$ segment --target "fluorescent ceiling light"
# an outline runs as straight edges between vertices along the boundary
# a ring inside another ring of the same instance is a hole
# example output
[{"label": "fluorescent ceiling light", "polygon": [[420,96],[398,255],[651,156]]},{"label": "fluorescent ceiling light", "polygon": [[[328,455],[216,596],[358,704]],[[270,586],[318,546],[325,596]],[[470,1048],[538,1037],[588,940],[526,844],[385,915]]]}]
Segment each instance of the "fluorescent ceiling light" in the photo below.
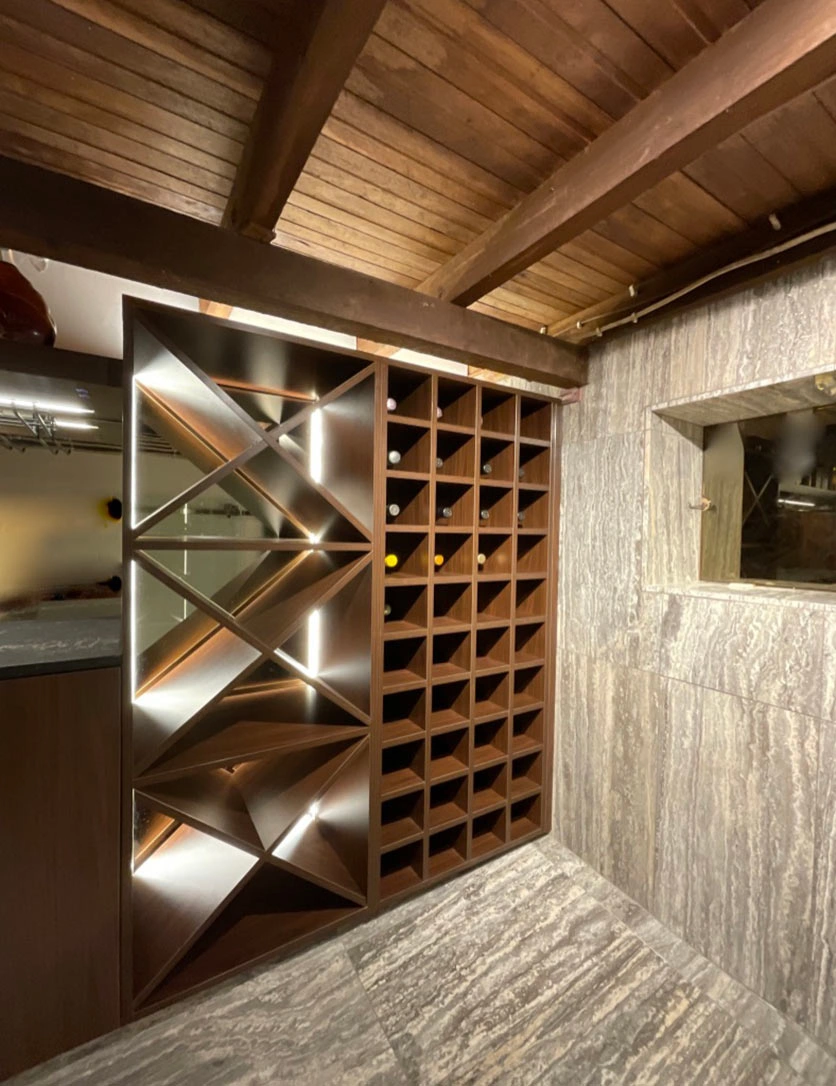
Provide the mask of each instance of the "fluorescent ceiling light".
[{"label": "fluorescent ceiling light", "polygon": [[99,430],[98,425],[86,422],[56,418],[53,425],[64,429],[87,430]]}]

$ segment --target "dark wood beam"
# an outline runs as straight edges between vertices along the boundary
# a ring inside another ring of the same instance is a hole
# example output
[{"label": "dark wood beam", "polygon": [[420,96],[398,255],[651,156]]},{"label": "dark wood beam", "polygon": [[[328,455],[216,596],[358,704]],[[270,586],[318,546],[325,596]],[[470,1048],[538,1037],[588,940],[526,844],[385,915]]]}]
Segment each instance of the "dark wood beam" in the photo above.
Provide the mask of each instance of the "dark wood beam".
[{"label": "dark wood beam", "polygon": [[[836,188],[782,209],[776,214],[712,246],[634,286],[632,294],[626,290],[550,326],[549,333],[579,345],[595,339],[599,328],[605,327],[612,321],[641,311],[646,307],[695,285],[695,289],[689,291],[657,311],[659,316],[665,316],[716,296],[745,288],[752,283],[786,270],[836,247],[836,231],[800,241],[804,236],[827,224],[836,222]],[[767,252],[793,239],[800,239],[797,246],[742,267],[732,267],[738,262],[756,254]],[[722,270],[729,269],[699,286],[699,281]]]},{"label": "dark wood beam", "polygon": [[819,83],[836,71],[836,5],[830,0],[766,0],[576,156],[423,283],[420,288],[436,297],[467,305],[514,276],[742,128]]},{"label": "dark wood beam", "polygon": [[210,224],[42,168],[0,157],[0,245],[234,306],[326,327],[384,344],[408,347],[450,359],[567,388],[586,383],[584,352],[556,340],[380,280],[274,246],[268,246]]},{"label": "dark wood beam", "polygon": [[257,240],[271,241],[278,217],[338,96],[381,12],[386,0],[307,0],[292,10],[299,13],[298,24],[276,44],[270,71],[266,80],[234,183],[222,224]]}]

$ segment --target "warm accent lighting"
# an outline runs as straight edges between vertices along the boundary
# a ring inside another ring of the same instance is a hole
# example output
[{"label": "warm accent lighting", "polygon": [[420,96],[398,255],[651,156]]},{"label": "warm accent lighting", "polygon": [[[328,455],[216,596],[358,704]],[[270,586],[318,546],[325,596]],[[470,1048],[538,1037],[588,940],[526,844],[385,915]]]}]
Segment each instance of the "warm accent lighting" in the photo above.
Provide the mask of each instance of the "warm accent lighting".
[{"label": "warm accent lighting", "polygon": [[321,409],[316,409],[311,413],[310,424],[310,438],[309,471],[311,476],[315,482],[321,483],[323,466],[323,436],[322,413]]}]

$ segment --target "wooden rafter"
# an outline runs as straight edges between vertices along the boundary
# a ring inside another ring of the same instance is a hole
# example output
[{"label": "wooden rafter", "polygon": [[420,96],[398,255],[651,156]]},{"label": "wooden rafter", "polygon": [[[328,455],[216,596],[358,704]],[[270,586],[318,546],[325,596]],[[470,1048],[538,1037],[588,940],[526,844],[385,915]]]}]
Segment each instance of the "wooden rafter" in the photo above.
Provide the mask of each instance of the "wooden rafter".
[{"label": "wooden rafter", "polygon": [[67,176],[0,156],[0,245],[236,306],[319,325],[383,343],[413,348],[458,361],[569,388],[586,383],[586,362],[577,348],[401,287],[273,246],[268,246],[211,225]]},{"label": "wooden rafter", "polygon": [[599,137],[585,151],[568,162],[422,284],[421,291],[467,306],[598,222],[743,127],[823,81],[836,70],[836,7],[831,0],[767,0]]},{"label": "wooden rafter", "polygon": [[385,0],[310,0],[299,7],[304,23],[277,46],[236,176],[224,217],[224,225],[258,240],[271,241],[279,215],[337,98],[384,5]]}]

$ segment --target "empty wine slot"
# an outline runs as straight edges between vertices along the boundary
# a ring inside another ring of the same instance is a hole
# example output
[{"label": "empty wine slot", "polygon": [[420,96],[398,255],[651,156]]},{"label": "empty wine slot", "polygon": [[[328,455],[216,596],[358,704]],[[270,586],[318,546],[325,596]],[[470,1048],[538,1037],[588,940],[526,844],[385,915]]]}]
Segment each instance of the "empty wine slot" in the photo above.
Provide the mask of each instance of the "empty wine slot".
[{"label": "empty wine slot", "polygon": [[475,469],[475,440],[472,436],[454,431],[448,431],[438,429],[436,439],[436,470],[439,475],[463,477],[473,480]]},{"label": "empty wine slot", "polygon": [[482,528],[493,528],[510,529],[514,523],[513,491],[507,488],[487,485],[483,482],[479,485],[478,504],[478,525]]},{"label": "empty wine slot", "polygon": [[474,724],[474,745],[473,764],[476,769],[500,762],[504,762],[507,756],[508,742],[508,722],[506,718]]},{"label": "empty wine slot", "polygon": [[469,625],[471,621],[472,597],[472,586],[468,583],[444,584],[436,581],[434,588],[434,600],[433,604],[434,616],[433,624],[435,629],[442,629],[448,626],[455,626],[463,624]]},{"label": "empty wine slot", "polygon": [[422,473],[427,474],[430,469],[431,438],[429,429],[391,421],[388,423],[386,457],[389,470]]},{"label": "empty wine slot", "polygon": [[429,538],[423,533],[399,533],[387,533],[386,540],[385,567],[387,579],[394,580],[404,577],[426,577],[429,573]]},{"label": "empty wine slot", "polygon": [[517,624],[515,631],[515,640],[514,661],[516,665],[521,665],[544,662],[545,652],[545,629],[542,624],[530,623]]},{"label": "empty wine slot", "polygon": [[384,634],[392,635],[426,629],[428,616],[427,589],[419,585],[399,585],[387,583],[385,591],[384,618]]},{"label": "empty wine slot", "polygon": [[432,835],[429,841],[429,873],[430,877],[444,874],[454,869],[465,861],[467,837],[466,825],[442,830]]},{"label": "empty wine slot", "polygon": [[527,753],[513,758],[511,766],[511,796],[512,800],[520,799],[539,790],[542,784],[542,753]]},{"label": "empty wine slot", "polygon": [[546,577],[548,564],[548,553],[547,538],[543,536],[522,535],[517,538],[517,572],[525,574],[538,574]]},{"label": "empty wine slot", "polygon": [[474,858],[483,856],[489,853],[505,844],[507,835],[507,811],[503,808],[485,814],[476,816],[473,820],[472,827],[472,854]]},{"label": "empty wine slot", "polygon": [[543,491],[519,489],[518,494],[518,526],[527,529],[548,529],[549,505],[548,494]]},{"label": "empty wine slot", "polygon": [[542,828],[542,800],[540,795],[536,795],[511,804],[510,813],[510,834],[511,840],[517,840]]},{"label": "empty wine slot", "polygon": [[550,473],[550,450],[537,446],[521,444],[519,452],[519,469],[518,474],[520,482],[541,485],[548,485]]},{"label": "empty wine slot", "polygon": [[508,780],[507,763],[477,769],[473,776],[473,813],[476,814],[505,805],[507,800]]},{"label": "empty wine slot", "polygon": [[520,437],[549,442],[551,435],[552,404],[546,402],[522,396],[521,401]]},{"label": "empty wine slot", "polygon": [[384,746],[415,739],[424,732],[426,713],[426,694],[422,688],[383,695],[382,735]]},{"label": "empty wine slot", "polygon": [[479,475],[485,480],[509,482],[514,480],[514,446],[512,442],[494,438],[483,437],[480,442]]},{"label": "empty wine slot", "polygon": [[469,759],[468,750],[468,731],[463,729],[431,735],[431,746],[430,777],[433,783],[457,777],[467,773]]},{"label": "empty wine slot", "polygon": [[430,730],[435,731],[468,722],[470,714],[470,680],[461,680],[431,687],[431,705]]},{"label": "empty wine slot", "polygon": [[424,761],[424,744],[422,740],[384,748],[382,752],[382,778],[381,797],[385,799],[415,791],[423,787]]},{"label": "empty wine slot", "polygon": [[389,691],[419,682],[424,682],[426,678],[427,661],[426,642],[425,637],[392,640],[384,643],[384,670],[383,681],[384,691]]},{"label": "empty wine slot", "polygon": [[481,411],[482,417],[482,430],[514,436],[516,423],[516,397],[496,390],[483,387]]},{"label": "empty wine slot", "polygon": [[463,383],[450,378],[438,377],[438,407],[441,411],[440,422],[444,424],[471,428],[475,428],[476,414],[476,401],[477,393],[476,386]]},{"label": "empty wine slot", "polygon": [[390,365],[388,372],[387,407],[388,413],[407,418],[413,418],[429,421],[431,417],[432,399],[431,378],[426,375],[402,369]]},{"label": "empty wine slot", "polygon": [[516,585],[516,613],[518,618],[527,618],[535,616],[545,616],[547,605],[546,583],[542,580],[519,580]]},{"label": "empty wine slot", "polygon": [[501,667],[507,668],[510,660],[510,634],[507,628],[497,627],[476,631],[476,656],[474,668],[477,672]]},{"label": "empty wine slot", "polygon": [[432,784],[430,791],[429,808],[429,825],[431,832],[467,820],[467,778]]},{"label": "empty wine slot", "polygon": [[490,575],[497,574],[510,575],[512,567],[513,551],[513,541],[511,536],[488,531],[479,533],[478,541],[477,568],[480,575]]},{"label": "empty wine slot", "polygon": [[474,720],[499,715],[508,711],[510,686],[508,673],[500,673],[477,676],[475,680],[475,689]]},{"label": "empty wine slot", "polygon": [[513,718],[513,731],[511,745],[512,754],[516,755],[536,751],[542,748],[544,732],[544,709],[516,713]]},{"label": "empty wine slot", "polygon": [[473,510],[474,490],[472,486],[456,483],[443,483],[439,481],[436,486],[435,509],[434,515],[437,527],[471,528],[473,524]]},{"label": "empty wine slot", "polygon": [[430,492],[428,483],[418,480],[406,478],[391,477],[387,479],[386,495],[386,521],[391,525],[424,527],[430,519]]},{"label": "empty wine slot", "polygon": [[514,710],[526,708],[542,703],[544,696],[544,669],[541,665],[536,667],[523,667],[516,670],[514,674],[513,699],[513,706]]},{"label": "empty wine slot", "polygon": [[446,576],[453,576],[472,575],[475,560],[473,535],[469,533],[458,532],[436,533],[434,548],[434,568],[437,579],[442,579]]},{"label": "empty wine slot", "polygon": [[511,614],[511,585],[507,582],[486,581],[477,584],[477,611],[479,620],[509,619]]},{"label": "empty wine slot", "polygon": [[414,843],[385,853],[381,856],[380,869],[380,890],[381,898],[387,898],[416,886],[423,879],[423,842]]},{"label": "empty wine slot", "polygon": [[462,632],[439,634],[434,635],[432,643],[432,659],[431,678],[433,682],[444,681],[458,677],[469,672],[471,664],[471,640],[469,634]]},{"label": "empty wine slot", "polygon": [[424,796],[423,791],[383,801],[381,808],[381,846],[383,850],[388,850],[399,846],[411,839],[422,834],[423,828]]}]

